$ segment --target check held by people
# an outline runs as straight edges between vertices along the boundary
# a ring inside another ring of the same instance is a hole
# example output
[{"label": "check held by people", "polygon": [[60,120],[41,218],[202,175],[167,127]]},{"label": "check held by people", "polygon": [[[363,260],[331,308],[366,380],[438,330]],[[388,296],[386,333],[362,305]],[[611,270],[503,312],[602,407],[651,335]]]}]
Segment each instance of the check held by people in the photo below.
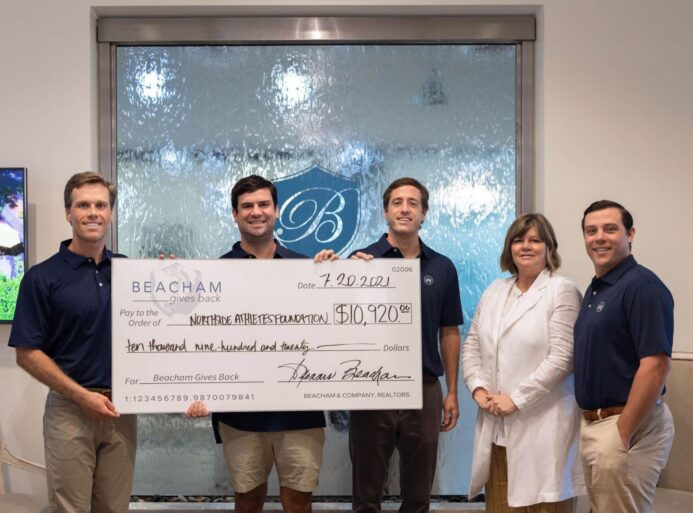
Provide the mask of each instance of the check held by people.
[{"label": "check held by people", "polygon": [[112,284],[113,354],[113,401],[120,413],[159,413],[184,411],[192,401],[203,400],[209,411],[276,411],[356,409],[420,409],[422,404],[421,368],[420,271],[417,260],[393,263],[389,260],[356,261],[344,260],[317,264],[309,260],[163,260],[114,259]]}]

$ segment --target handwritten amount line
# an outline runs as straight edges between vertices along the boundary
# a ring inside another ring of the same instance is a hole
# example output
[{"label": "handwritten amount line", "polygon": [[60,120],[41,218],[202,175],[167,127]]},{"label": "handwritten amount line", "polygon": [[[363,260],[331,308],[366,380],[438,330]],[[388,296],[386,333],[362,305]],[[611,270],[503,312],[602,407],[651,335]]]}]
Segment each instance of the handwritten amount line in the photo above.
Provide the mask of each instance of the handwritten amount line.
[{"label": "handwritten amount line", "polygon": [[290,350],[259,351],[239,350],[220,350],[197,350],[175,351],[127,351],[126,354],[176,354],[199,353],[246,353],[265,354],[288,353],[292,353],[296,354],[300,353],[317,352],[380,352],[382,349],[320,349]]},{"label": "handwritten amount line", "polygon": [[307,352],[379,352],[382,350],[380,349],[312,349]]}]

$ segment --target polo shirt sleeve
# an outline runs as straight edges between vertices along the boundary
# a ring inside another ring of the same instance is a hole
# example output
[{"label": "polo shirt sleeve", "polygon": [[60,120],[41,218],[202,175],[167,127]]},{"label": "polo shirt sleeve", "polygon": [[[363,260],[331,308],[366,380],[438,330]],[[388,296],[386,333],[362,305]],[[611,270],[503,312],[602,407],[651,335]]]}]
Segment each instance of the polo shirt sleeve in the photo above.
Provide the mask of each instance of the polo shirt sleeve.
[{"label": "polo shirt sleeve", "polygon": [[463,319],[458,276],[455,266],[450,260],[448,263],[448,277],[444,293],[442,313],[440,319],[440,326],[446,327],[449,326],[457,326],[463,324]]},{"label": "polo shirt sleeve", "polygon": [[636,287],[629,296],[626,305],[628,312],[629,326],[633,339],[637,356],[641,359],[645,357],[663,353],[671,356],[673,344],[673,300],[667,290],[650,281]]},{"label": "polo shirt sleeve", "polygon": [[47,286],[42,281],[39,274],[30,270],[25,275],[20,284],[14,319],[8,345],[12,347],[28,347],[38,349],[42,348],[47,339],[49,320],[52,312],[49,300],[49,292]]}]

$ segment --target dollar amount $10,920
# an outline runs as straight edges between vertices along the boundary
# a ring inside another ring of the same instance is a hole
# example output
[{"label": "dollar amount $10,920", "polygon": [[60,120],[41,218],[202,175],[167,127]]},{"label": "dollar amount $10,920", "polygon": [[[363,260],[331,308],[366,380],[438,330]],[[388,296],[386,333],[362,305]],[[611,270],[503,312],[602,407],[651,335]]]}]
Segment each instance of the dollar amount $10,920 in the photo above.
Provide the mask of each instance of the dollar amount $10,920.
[{"label": "dollar amount $10,920", "polygon": [[360,325],[383,324],[412,324],[412,305],[409,303],[340,303],[334,305],[334,314],[335,324],[340,325]]}]

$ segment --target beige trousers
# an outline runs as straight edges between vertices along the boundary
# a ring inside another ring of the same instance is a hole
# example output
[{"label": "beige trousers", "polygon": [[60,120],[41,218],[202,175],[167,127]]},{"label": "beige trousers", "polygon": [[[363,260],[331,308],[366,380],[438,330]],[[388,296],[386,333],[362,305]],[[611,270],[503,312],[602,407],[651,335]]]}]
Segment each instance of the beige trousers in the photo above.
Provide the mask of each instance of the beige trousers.
[{"label": "beige trousers", "polygon": [[523,507],[509,507],[507,500],[507,456],[505,447],[498,446],[494,444],[492,446],[491,465],[489,479],[485,485],[486,501],[486,513],[574,513],[576,505],[576,499],[572,498],[557,502],[547,502],[535,504]]},{"label": "beige trousers", "polygon": [[47,398],[43,422],[46,466],[48,487],[49,509],[50,513],[128,513],[134,469],[136,442],[136,415],[124,415],[115,420],[98,421],[89,419],[77,404],[50,390]]},{"label": "beige trousers", "polygon": [[219,430],[223,444],[224,453],[228,468],[233,489],[237,493],[247,493],[266,482],[274,464],[276,467],[280,486],[304,493],[312,493],[318,484],[325,437],[324,428],[315,428],[268,432],[257,432],[238,430],[220,421]]},{"label": "beige trousers", "polygon": [[651,513],[657,481],[667,461],[674,437],[674,427],[670,410],[666,404],[662,403],[654,407],[633,436],[630,449],[626,450],[618,433],[617,422],[620,416],[616,415],[604,419],[591,422],[582,420],[581,431],[581,454],[584,473],[592,513]]}]

